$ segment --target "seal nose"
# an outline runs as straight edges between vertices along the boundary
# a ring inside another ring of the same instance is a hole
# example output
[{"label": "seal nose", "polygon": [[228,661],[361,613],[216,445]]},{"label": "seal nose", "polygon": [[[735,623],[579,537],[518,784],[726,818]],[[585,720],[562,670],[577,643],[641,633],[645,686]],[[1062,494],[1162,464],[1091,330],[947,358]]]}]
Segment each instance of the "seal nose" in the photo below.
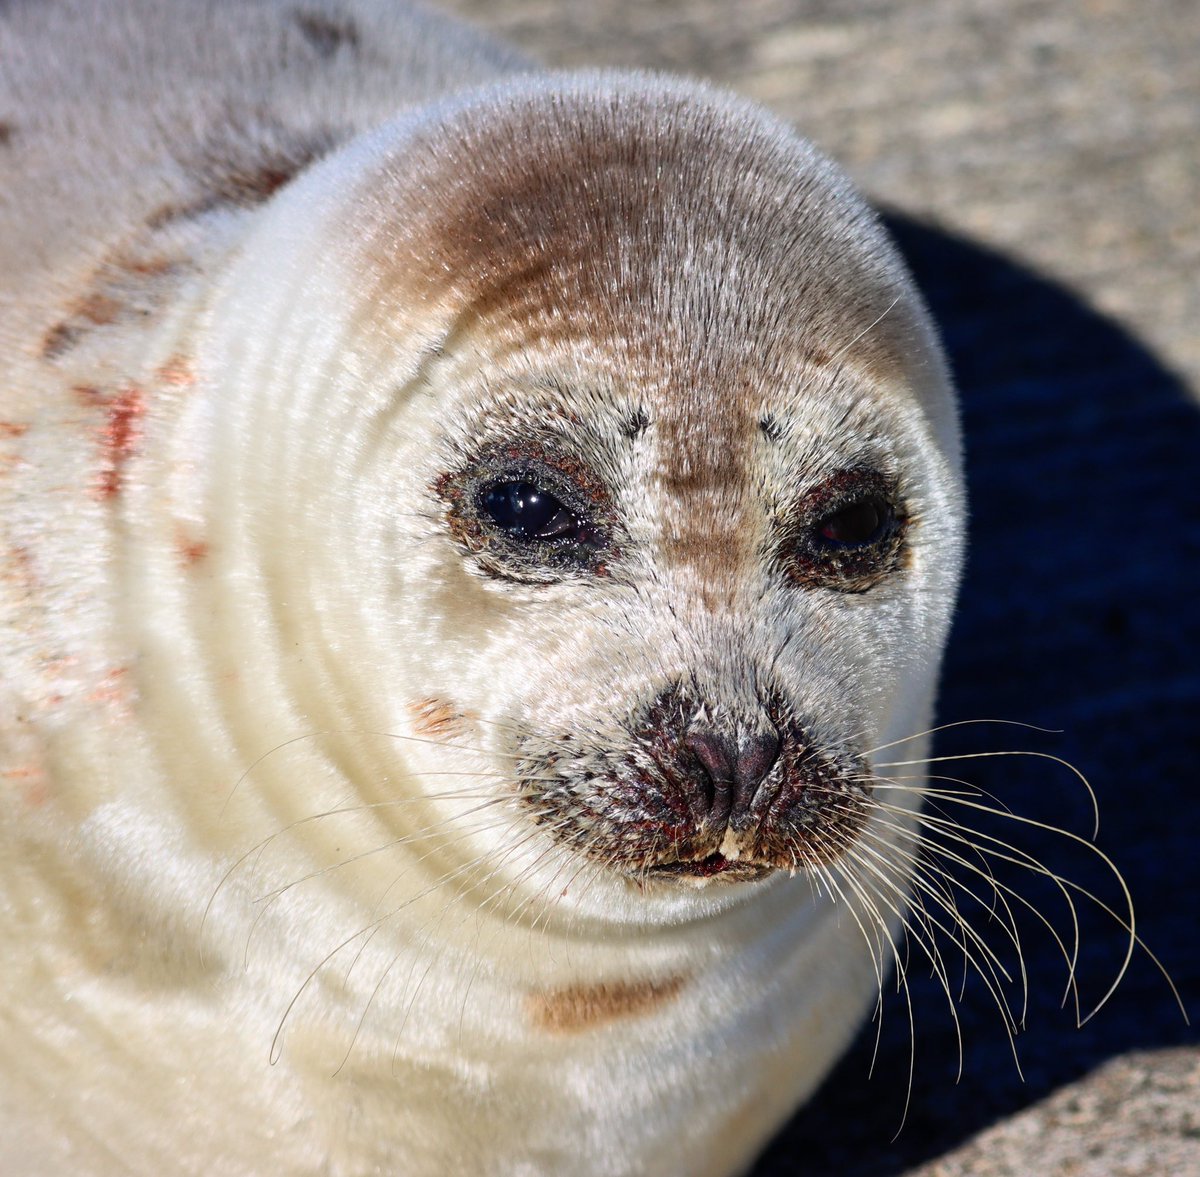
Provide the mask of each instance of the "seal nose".
[{"label": "seal nose", "polygon": [[689,732],[682,743],[700,763],[712,786],[709,821],[725,823],[732,813],[745,813],[749,808],[760,784],[770,771],[778,756],[780,745],[780,735],[773,729],[737,737],[704,730]]}]

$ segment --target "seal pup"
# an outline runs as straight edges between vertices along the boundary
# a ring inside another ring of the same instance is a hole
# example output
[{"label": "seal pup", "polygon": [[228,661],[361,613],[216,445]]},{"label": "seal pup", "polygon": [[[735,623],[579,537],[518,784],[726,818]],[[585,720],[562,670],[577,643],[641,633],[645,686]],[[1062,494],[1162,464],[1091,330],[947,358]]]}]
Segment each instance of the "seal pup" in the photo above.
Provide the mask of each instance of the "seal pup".
[{"label": "seal pup", "polygon": [[1,1168],[22,1173],[722,1175],[739,1172],[836,1059],[876,994],[905,899],[912,844],[874,798],[874,750],[926,730],[961,564],[963,498],[955,407],[936,336],[906,271],[875,219],[834,166],[763,109],[704,85],[631,73],[544,74],[464,29],[400,4],[120,4],[10,5],[0,19],[2,394],[2,889]]}]

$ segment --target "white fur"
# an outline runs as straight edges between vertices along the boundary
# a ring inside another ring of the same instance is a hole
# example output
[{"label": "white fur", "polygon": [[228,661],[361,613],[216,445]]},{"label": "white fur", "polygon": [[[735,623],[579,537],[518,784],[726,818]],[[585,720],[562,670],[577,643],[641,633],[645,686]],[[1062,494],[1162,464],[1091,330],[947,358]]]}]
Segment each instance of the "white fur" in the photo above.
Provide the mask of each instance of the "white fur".
[{"label": "white fur", "polygon": [[[959,569],[962,507],[953,407],[928,326],[893,261],[879,264],[905,294],[911,366],[891,380],[847,366],[805,399],[772,384],[762,393],[799,414],[806,470],[853,459],[867,440],[909,472],[926,526],[904,586],[845,598],[746,587],[744,609],[715,619],[698,608],[693,572],[660,569],[637,594],[559,586],[539,595],[470,574],[427,495],[444,453],[430,439],[541,371],[585,389],[566,409],[601,422],[630,371],[613,349],[544,342],[517,349],[431,297],[382,322],[364,302],[364,260],[361,192],[421,193],[407,170],[413,138],[567,90],[583,105],[612,91],[706,104],[783,143],[787,133],[729,97],[638,77],[520,78],[481,98],[396,113],[521,67],[517,57],[403,5],[354,3],[358,53],[299,40],[286,5],[124,3],[16,6],[0,17],[1,111],[15,110],[11,144],[0,148],[0,523],[6,574],[0,586],[0,778],[7,793],[0,818],[0,1170],[25,1174],[726,1174],[739,1172],[838,1056],[874,997],[877,970],[850,907],[816,898],[805,876],[693,889],[645,887],[571,856],[509,804],[505,734],[520,715],[596,727],[650,676],[686,671],[698,656],[713,679],[736,678],[741,651],[797,636],[786,674],[797,700],[862,724],[868,748],[926,728]],[[256,96],[247,149],[334,125],[341,146],[260,207],[215,207],[148,236],[142,227],[157,207],[190,200],[189,141],[248,92]],[[678,992],[652,1009],[563,1033],[537,1025],[537,995],[577,986],[679,979]],[[167,256],[166,277],[137,278],[146,313],[84,313],[77,339],[59,353],[45,342],[116,248]],[[654,435],[623,474],[631,531],[652,549],[676,505],[653,495]],[[447,696],[477,719],[469,733],[438,741],[414,731],[413,699]]]}]

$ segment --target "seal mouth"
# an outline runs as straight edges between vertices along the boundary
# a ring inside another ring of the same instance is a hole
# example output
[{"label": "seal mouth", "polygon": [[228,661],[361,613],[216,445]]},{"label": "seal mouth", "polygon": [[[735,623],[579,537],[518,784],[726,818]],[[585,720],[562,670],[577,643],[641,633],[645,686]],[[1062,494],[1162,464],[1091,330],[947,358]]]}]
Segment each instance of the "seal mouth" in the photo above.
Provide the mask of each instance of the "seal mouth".
[{"label": "seal mouth", "polygon": [[661,877],[683,881],[704,881],[719,877],[721,881],[732,882],[751,881],[763,878],[772,873],[775,868],[768,864],[726,858],[723,854],[718,851],[699,859],[660,862],[646,869],[646,876]]}]

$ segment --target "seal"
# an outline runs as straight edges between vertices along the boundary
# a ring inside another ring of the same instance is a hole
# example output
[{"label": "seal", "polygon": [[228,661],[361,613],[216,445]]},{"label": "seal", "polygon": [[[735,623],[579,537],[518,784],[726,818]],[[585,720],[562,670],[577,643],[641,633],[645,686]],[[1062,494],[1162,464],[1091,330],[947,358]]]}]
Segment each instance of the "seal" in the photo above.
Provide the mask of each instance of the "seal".
[{"label": "seal", "polygon": [[762,108],[702,84],[632,73],[546,73],[454,24],[398,3],[168,5],[10,5],[0,18],[2,392],[0,481],[3,985],[0,1151],[6,1173],[725,1175],[740,1171],[837,1058],[878,991],[909,886],[916,802],[880,803],[877,750],[900,740],[919,759],[959,575],[964,507],[955,406],[936,336],[908,274],[875,218],[834,165]]}]

